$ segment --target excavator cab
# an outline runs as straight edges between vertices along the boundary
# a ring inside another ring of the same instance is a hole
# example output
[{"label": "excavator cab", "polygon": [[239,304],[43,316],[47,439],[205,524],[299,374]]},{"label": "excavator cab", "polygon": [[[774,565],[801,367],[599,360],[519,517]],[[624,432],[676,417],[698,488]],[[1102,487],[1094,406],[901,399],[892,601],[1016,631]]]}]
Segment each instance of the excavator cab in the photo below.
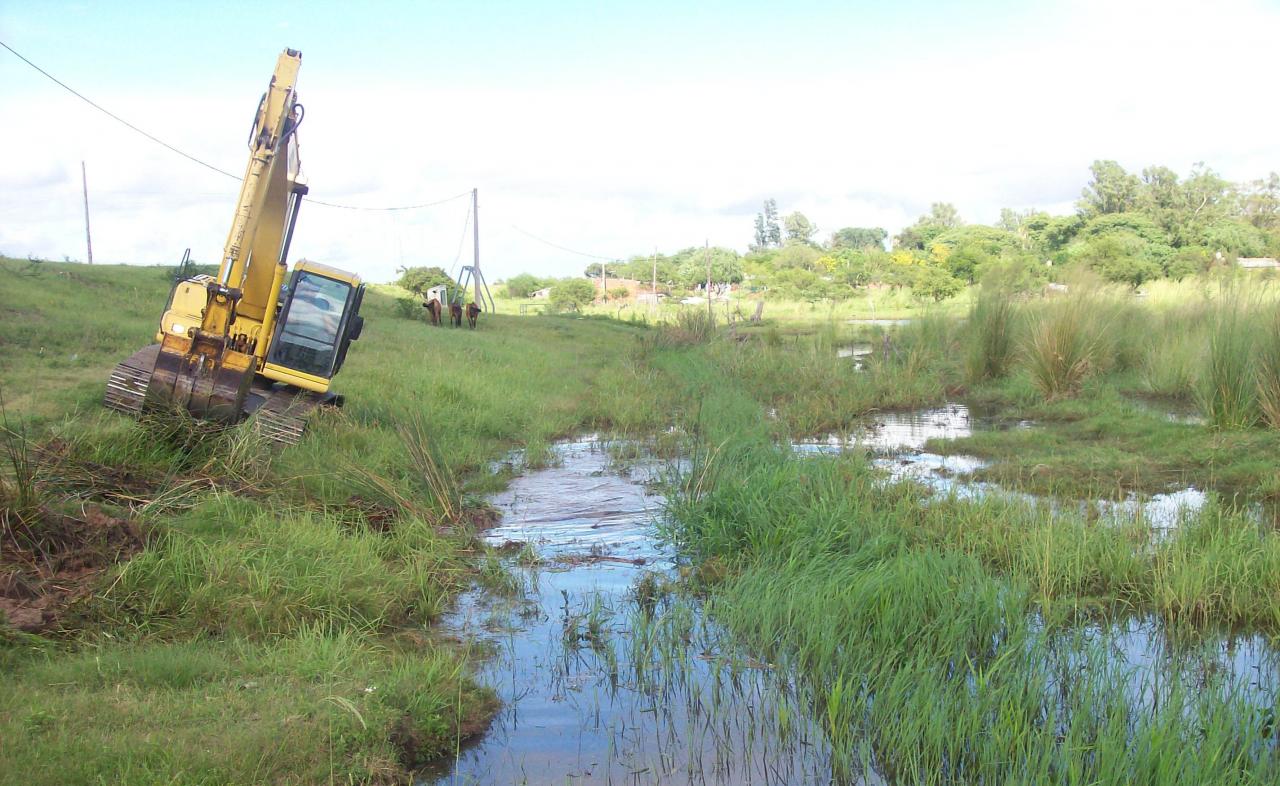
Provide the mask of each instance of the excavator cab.
[{"label": "excavator cab", "polygon": [[359,338],[365,320],[358,314],[365,289],[358,276],[303,259],[295,268],[286,292],[282,295],[280,309],[263,372],[266,377],[312,390],[327,390],[329,380],[338,372],[345,358],[350,342]]}]

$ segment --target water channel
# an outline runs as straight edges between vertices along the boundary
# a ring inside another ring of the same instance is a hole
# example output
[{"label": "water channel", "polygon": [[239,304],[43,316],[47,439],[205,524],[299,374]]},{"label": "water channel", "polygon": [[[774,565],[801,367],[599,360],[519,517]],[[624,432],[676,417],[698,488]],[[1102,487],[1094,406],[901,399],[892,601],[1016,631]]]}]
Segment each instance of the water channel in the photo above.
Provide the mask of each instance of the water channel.
[{"label": "water channel", "polygon": [[[447,631],[490,648],[478,677],[497,691],[503,705],[490,730],[455,758],[424,774],[421,783],[615,783],[782,784],[831,783],[831,752],[786,669],[751,658],[705,615],[698,600],[667,590],[684,568],[674,550],[661,540],[658,526],[664,505],[660,482],[671,466],[654,460],[618,461],[608,445],[590,437],[555,445],[553,466],[526,472],[490,500],[503,518],[484,538],[506,554],[506,565],[523,586],[505,591],[478,588],[464,595],[443,623]],[[1192,682],[1207,674],[1226,675],[1222,689],[1251,695],[1258,706],[1271,707],[1280,681],[1280,659],[1264,637],[1224,637],[1188,651],[1168,638],[1156,619],[1132,618],[1074,628],[1063,634],[1068,660],[1084,640],[1104,642],[1108,673],[1119,675],[1136,702],[1170,670]],[[793,443],[797,458],[863,449],[888,480],[911,478],[940,495],[1012,494],[1038,505],[1044,501],[968,478],[983,463],[975,457],[931,454],[923,448],[929,440],[962,437],[984,428],[1029,428],[1033,424],[980,417],[958,403],[940,408],[876,416],[852,433]],[[1171,495],[1097,503],[1104,515],[1141,517],[1155,529],[1172,527],[1205,501],[1203,493],[1191,488]]]}]

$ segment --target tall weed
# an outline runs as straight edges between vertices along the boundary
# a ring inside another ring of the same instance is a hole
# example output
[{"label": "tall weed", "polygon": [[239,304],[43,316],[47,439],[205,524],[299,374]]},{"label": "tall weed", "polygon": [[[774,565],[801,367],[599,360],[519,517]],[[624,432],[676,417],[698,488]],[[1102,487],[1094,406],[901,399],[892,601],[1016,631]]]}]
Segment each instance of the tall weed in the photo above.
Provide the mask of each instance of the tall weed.
[{"label": "tall weed", "polygon": [[1264,311],[1261,319],[1262,325],[1256,340],[1257,344],[1256,352],[1257,366],[1256,370],[1258,406],[1263,419],[1271,428],[1280,428],[1280,307],[1272,305]]},{"label": "tall weed", "polygon": [[1249,308],[1238,296],[1228,296],[1217,304],[1210,319],[1207,361],[1197,393],[1198,403],[1208,422],[1219,428],[1229,429],[1248,428],[1259,420],[1258,384],[1255,370],[1258,365],[1253,355],[1254,345]]},{"label": "tall weed", "polygon": [[1047,399],[1053,400],[1074,395],[1079,389],[1083,381],[1103,365],[1102,338],[1106,327],[1097,321],[1096,300],[1087,297],[1076,296],[1068,299],[1044,304],[1031,317],[1030,327],[1023,352],[1028,370],[1036,386]]},{"label": "tall weed", "polygon": [[969,321],[970,332],[968,353],[966,359],[966,376],[970,384],[1003,377],[1012,365],[1015,355],[1015,344],[1014,327],[1017,311],[1012,295],[1008,292],[984,286],[973,306]]}]

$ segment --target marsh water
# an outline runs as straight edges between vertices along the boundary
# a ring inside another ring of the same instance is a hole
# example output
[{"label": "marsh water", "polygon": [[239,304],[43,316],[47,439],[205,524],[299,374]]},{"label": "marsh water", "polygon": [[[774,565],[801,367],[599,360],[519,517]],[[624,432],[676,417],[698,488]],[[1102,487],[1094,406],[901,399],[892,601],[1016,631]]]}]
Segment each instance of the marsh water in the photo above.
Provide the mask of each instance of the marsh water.
[{"label": "marsh water", "polygon": [[605,445],[589,439],[556,445],[553,466],[526,473],[490,501],[504,514],[486,540],[512,554],[508,565],[525,584],[518,592],[473,591],[444,622],[454,632],[493,649],[479,677],[497,691],[504,705],[487,734],[426,781],[451,784],[506,783],[598,783],[799,784],[830,782],[829,754],[823,736],[798,707],[787,676],[735,649],[727,636],[706,618],[696,601],[672,596],[661,588],[680,572],[676,554],[659,539],[656,528],[664,500],[652,485],[665,469],[659,462],[616,463]]},{"label": "marsh water", "polygon": [[[527,471],[491,500],[503,518],[486,536],[520,586],[479,588],[466,594],[443,623],[447,631],[487,648],[479,678],[497,691],[503,706],[488,732],[461,749],[456,758],[424,774],[423,783],[613,783],[788,784],[833,782],[832,753],[795,676],[783,665],[757,661],[714,623],[698,600],[668,590],[684,568],[676,551],[659,537],[664,501],[659,480],[674,468],[657,460],[617,461],[612,446],[634,456],[636,449],[587,438],[555,445],[552,465]],[[1060,643],[1062,668],[1105,668],[1137,703],[1153,701],[1172,676],[1185,685],[1212,683],[1261,707],[1272,707],[1280,680],[1280,661],[1264,637],[1218,637],[1189,646],[1168,639],[1159,621],[1140,617],[1073,627],[1049,635]],[[974,457],[932,454],[923,448],[929,440],[961,437],[985,428],[1028,428],[1032,423],[1000,421],[954,403],[941,408],[876,416],[852,433],[792,444],[798,456],[864,449],[888,479],[912,478],[937,494],[977,495],[1012,492],[968,478],[983,463]],[[1141,517],[1155,528],[1170,527],[1205,500],[1203,493],[1191,489],[1141,500],[1098,501],[1108,515]],[[1106,661],[1080,663],[1082,650]]]},{"label": "marsh water", "polygon": [[975,412],[961,403],[950,403],[945,406],[907,412],[885,413],[869,418],[857,428],[842,434],[831,434],[821,439],[796,440],[791,447],[799,454],[828,454],[854,450],[867,451],[874,465],[884,471],[888,480],[914,480],[926,486],[939,496],[953,495],[960,498],[995,496],[1086,515],[1146,523],[1156,534],[1168,532],[1187,516],[1195,513],[1207,502],[1207,495],[1200,489],[1189,487],[1146,496],[1130,495],[1123,499],[1103,499],[1075,501],[1051,500],[1004,488],[997,484],[973,479],[973,474],[987,465],[981,458],[959,454],[937,454],[925,449],[929,441],[962,438],[984,430],[1033,428],[1035,423],[1025,420],[1007,420],[994,413]]}]

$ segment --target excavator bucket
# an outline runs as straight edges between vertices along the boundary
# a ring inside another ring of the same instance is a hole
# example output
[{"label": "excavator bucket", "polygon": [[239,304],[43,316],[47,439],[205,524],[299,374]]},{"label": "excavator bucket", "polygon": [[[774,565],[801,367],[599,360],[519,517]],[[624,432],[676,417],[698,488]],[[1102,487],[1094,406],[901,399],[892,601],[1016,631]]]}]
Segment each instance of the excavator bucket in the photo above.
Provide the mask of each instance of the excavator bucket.
[{"label": "excavator bucket", "polygon": [[194,337],[166,334],[157,354],[154,367],[147,384],[143,408],[148,410],[183,409],[196,418],[231,424],[238,422],[245,412],[245,402],[256,369],[254,356],[228,348],[225,337],[197,332]]}]

